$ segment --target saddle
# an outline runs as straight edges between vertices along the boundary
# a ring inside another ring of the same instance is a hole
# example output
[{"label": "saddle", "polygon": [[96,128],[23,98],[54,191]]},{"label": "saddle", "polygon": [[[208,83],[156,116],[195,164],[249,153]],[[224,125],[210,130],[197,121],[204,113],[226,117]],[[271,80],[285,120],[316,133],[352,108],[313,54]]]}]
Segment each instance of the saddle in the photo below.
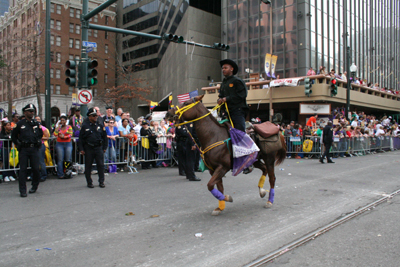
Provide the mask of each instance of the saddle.
[{"label": "saddle", "polygon": [[282,148],[282,145],[280,141],[279,135],[279,126],[268,121],[261,124],[252,124],[246,125],[246,133],[248,133],[258,146],[263,153],[266,154],[272,151],[276,151]]}]

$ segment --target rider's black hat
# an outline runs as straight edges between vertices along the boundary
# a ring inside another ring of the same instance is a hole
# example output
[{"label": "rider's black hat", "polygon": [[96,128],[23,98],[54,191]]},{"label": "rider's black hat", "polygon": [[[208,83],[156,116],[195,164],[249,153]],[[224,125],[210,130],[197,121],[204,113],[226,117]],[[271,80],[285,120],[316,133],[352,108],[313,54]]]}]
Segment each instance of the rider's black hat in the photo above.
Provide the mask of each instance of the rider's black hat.
[{"label": "rider's black hat", "polygon": [[221,67],[226,64],[228,64],[232,66],[233,68],[233,75],[236,75],[238,71],[238,66],[233,60],[229,59],[225,59],[220,61],[220,65]]}]

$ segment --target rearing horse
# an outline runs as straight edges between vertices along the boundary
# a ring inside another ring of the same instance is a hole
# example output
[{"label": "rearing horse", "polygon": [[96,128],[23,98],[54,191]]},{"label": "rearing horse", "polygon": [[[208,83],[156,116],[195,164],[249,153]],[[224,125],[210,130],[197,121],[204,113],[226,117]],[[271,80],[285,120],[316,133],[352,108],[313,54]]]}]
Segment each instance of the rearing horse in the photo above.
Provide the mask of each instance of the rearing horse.
[{"label": "rearing horse", "polygon": [[[212,116],[207,108],[200,102],[205,95],[201,95],[193,98],[180,105],[169,110],[166,115],[166,119],[183,124],[184,120],[193,122],[197,135],[201,145],[201,152],[204,156],[205,163],[209,168],[212,176],[207,185],[208,189],[219,201],[219,206],[212,213],[212,215],[219,215],[225,208],[225,202],[233,202],[231,195],[224,195],[224,190],[222,178],[231,170],[233,165],[232,146],[231,142],[228,142],[230,136],[226,127],[222,125]],[[277,166],[284,161],[286,154],[286,146],[283,136],[280,135],[280,140],[282,144],[282,148],[276,151],[271,151],[266,154],[258,152],[257,160],[254,164],[255,167],[260,169],[263,173],[258,183],[259,191],[261,198],[265,197],[267,191],[263,188],[265,181],[267,173],[270,185],[269,198],[264,208],[271,208],[274,201],[275,174],[274,171],[275,162]]]}]

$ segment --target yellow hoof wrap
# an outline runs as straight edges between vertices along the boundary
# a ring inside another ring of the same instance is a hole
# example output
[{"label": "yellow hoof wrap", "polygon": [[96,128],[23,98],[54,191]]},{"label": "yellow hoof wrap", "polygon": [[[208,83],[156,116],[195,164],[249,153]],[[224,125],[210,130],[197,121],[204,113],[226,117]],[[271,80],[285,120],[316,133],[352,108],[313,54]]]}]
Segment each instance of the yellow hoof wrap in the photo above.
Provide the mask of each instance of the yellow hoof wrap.
[{"label": "yellow hoof wrap", "polygon": [[264,175],[262,175],[259,181],[258,187],[261,188],[265,187],[264,186],[265,180],[266,180],[266,176]]},{"label": "yellow hoof wrap", "polygon": [[219,201],[219,206],[218,207],[221,211],[225,209],[225,201]]}]

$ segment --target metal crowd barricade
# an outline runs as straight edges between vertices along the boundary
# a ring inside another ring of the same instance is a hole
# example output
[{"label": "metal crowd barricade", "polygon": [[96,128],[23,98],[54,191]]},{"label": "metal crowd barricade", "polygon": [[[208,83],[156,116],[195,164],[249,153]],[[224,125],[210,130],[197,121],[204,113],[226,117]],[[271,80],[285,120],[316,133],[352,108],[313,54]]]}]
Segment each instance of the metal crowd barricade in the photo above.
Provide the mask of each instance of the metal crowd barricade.
[{"label": "metal crowd barricade", "polygon": [[138,143],[135,150],[136,160],[137,163],[144,162],[150,162],[159,166],[163,164],[172,166],[174,162],[172,156],[174,152],[173,145],[169,148],[167,145],[167,139],[166,135],[161,137],[157,138],[157,145],[153,146],[147,137],[138,137]]}]

